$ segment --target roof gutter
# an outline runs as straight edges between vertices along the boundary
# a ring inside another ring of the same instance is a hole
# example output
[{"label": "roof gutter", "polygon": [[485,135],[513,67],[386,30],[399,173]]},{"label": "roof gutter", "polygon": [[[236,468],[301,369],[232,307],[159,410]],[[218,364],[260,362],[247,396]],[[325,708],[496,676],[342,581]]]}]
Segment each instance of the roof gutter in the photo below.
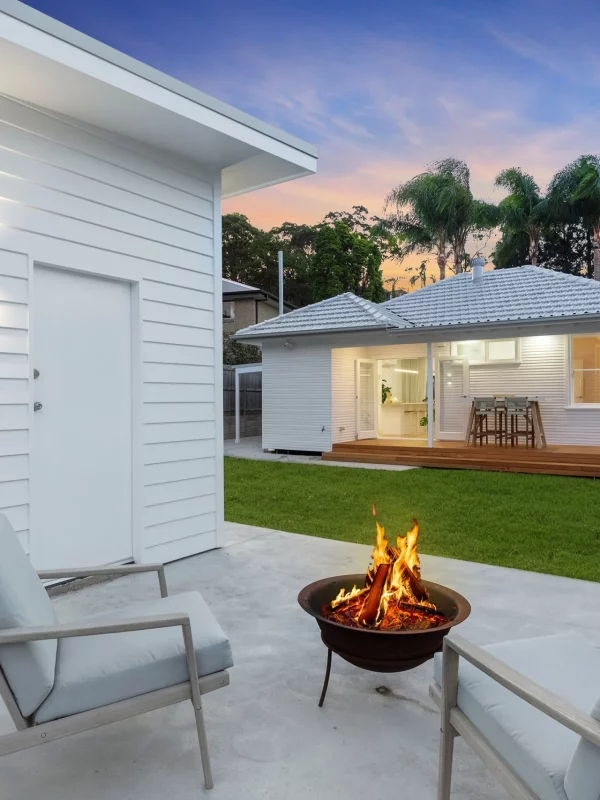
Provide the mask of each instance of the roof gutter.
[{"label": "roof gutter", "polygon": [[337,333],[351,333],[355,334],[363,332],[367,332],[376,331],[384,333],[389,329],[388,326],[365,326],[357,328],[339,327],[315,330],[310,331],[306,330],[281,332],[279,331],[261,333],[243,334],[237,333],[232,338],[239,340],[256,340],[280,338],[291,338],[299,336],[319,336],[324,334]]},{"label": "roof gutter", "polygon": [[430,339],[434,341],[436,335],[460,334],[465,333],[474,334],[478,332],[493,329],[508,330],[518,328],[538,327],[542,326],[551,327],[563,327],[571,324],[600,322],[600,312],[596,314],[587,314],[572,316],[531,318],[484,322],[478,323],[467,323],[459,325],[431,326],[416,326],[412,328],[388,328],[389,337],[395,336],[410,335],[414,336],[422,333],[424,336],[423,341]]}]

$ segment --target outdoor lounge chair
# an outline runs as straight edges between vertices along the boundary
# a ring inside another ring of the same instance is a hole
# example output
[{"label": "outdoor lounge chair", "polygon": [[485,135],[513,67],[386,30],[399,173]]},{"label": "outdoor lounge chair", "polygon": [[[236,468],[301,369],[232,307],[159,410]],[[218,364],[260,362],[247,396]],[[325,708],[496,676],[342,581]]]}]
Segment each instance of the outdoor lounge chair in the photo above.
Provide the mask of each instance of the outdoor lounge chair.
[{"label": "outdoor lounge chair", "polygon": [[[188,592],[168,597],[163,565],[157,564],[133,565],[84,569],[47,570],[36,573],[5,516],[0,515],[0,693],[18,731],[0,736],[0,756],[189,699],[193,705],[206,788],[212,788],[213,784],[201,700],[201,695],[227,685],[232,661],[229,641],[199,593]],[[161,599],[147,603],[136,603],[109,616],[98,616],[67,624],[60,624],[41,579],[110,574],[121,575],[149,571],[158,572]]]},{"label": "outdoor lounge chair", "polygon": [[569,633],[532,639],[506,642],[480,648],[455,635],[444,640],[443,658],[439,653],[435,658],[435,678],[429,693],[441,709],[441,737],[438,800],[449,800],[454,737],[460,734],[496,776],[512,797],[522,800],[600,800],[600,650],[579,634]]}]

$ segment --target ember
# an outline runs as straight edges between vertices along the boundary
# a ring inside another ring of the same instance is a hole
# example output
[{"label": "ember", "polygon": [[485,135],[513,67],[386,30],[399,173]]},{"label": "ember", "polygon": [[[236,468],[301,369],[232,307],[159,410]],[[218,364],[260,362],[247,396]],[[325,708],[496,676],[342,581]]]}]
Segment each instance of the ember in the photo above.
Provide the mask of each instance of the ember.
[{"label": "ember", "polygon": [[[336,598],[322,608],[323,616],[329,620],[349,627],[374,629],[383,631],[424,630],[442,625],[448,621],[445,615],[438,611],[434,603],[430,602],[427,590],[421,581],[419,559],[417,549],[419,530],[418,522],[413,519],[413,527],[404,537],[398,536],[394,547],[386,538],[384,528],[376,521],[377,537],[372,556],[372,563],[367,572],[365,586],[360,589],[354,586],[349,592],[342,588]],[[376,509],[373,505],[373,516],[376,516]]]}]

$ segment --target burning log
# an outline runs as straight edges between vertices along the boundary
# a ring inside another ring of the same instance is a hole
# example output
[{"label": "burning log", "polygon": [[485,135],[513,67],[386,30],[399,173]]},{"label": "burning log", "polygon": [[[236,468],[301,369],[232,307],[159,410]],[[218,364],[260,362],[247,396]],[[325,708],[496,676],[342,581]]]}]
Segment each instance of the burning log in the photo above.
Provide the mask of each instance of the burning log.
[{"label": "burning log", "polygon": [[359,622],[366,625],[372,625],[376,620],[382,595],[388,575],[390,564],[380,564],[378,568],[372,584],[359,616]]},{"label": "burning log", "polygon": [[407,581],[416,599],[420,601],[428,599],[428,592],[406,562],[403,562],[400,568],[403,576]]}]

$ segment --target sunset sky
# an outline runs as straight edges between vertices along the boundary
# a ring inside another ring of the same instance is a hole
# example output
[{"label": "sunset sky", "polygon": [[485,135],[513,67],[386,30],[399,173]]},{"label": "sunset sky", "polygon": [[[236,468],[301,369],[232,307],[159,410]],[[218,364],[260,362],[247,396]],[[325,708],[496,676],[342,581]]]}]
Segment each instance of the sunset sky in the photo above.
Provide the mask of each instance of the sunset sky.
[{"label": "sunset sky", "polygon": [[[386,192],[440,157],[453,156],[465,159],[471,168],[474,193],[483,198],[499,201],[503,195],[492,187],[494,177],[504,166],[522,166],[544,186],[555,170],[582,153],[600,151],[600,4],[583,0],[517,0],[430,2],[331,0],[208,3],[201,0],[105,0],[89,3],[78,0],[37,0],[29,4],[98,39],[319,146],[318,175],[227,201],[225,211],[242,211],[258,226],[267,228],[288,221],[314,223],[330,210],[343,210],[359,203],[379,215]],[[388,274],[402,272],[402,267],[387,267]]]}]

